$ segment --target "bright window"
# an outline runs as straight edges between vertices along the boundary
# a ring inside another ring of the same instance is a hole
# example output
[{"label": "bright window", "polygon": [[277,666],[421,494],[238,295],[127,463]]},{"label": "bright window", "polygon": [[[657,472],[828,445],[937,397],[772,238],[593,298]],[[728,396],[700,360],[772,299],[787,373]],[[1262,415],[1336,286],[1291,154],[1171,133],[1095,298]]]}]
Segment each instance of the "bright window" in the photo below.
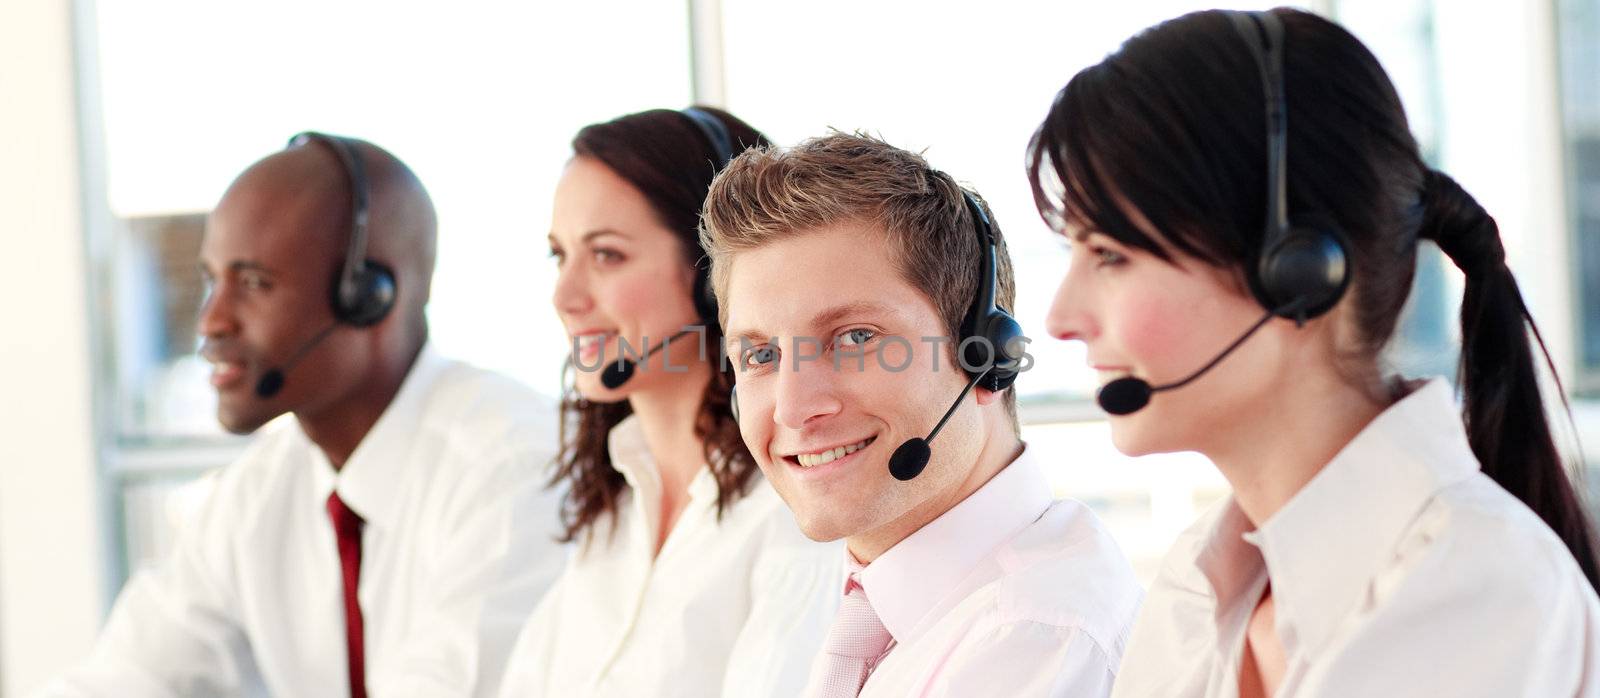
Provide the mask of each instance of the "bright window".
[{"label": "bright window", "polygon": [[1559,56],[1567,171],[1567,191],[1573,235],[1572,253],[1576,260],[1577,314],[1580,326],[1578,361],[1580,366],[1579,387],[1590,394],[1600,393],[1600,82],[1595,77],[1600,74],[1600,3],[1595,0],[1558,0]]},{"label": "bright window", "polygon": [[108,445],[112,514],[124,570],[157,558],[170,540],[172,527],[195,502],[194,474],[229,461],[240,443],[220,434],[194,327],[200,297],[197,258],[205,214],[240,170],[306,128],[363,137],[391,150],[415,169],[432,194],[440,216],[439,258],[430,313],[433,339],[443,352],[509,373],[553,394],[567,345],[549,303],[555,268],[547,259],[549,200],[574,134],[582,125],[646,108],[683,106],[691,102],[687,3],[509,3],[483,0],[449,3],[284,0],[268,3],[100,0],[79,18],[88,210],[102,442]]},{"label": "bright window", "polygon": [[219,3],[200,0],[97,2],[90,39],[103,142],[90,150],[91,175],[103,173],[105,224],[93,233],[112,249],[106,282],[117,406],[116,433],[125,439],[142,440],[215,432],[203,367],[195,360],[196,252],[204,216],[236,174],[304,129],[360,136],[388,148],[416,170],[435,200],[440,216],[439,262],[430,314],[434,338],[443,350],[553,390],[565,346],[549,303],[554,266],[546,260],[550,196],[575,131],[584,124],[644,108],[686,105],[690,100],[687,5],[636,1],[624,8],[588,3],[396,3],[371,0]]},{"label": "bright window", "polygon": [[[199,300],[194,262],[206,212],[237,172],[302,129],[315,129],[364,137],[390,149],[417,169],[440,210],[440,258],[430,313],[434,340],[444,352],[515,376],[553,395],[566,346],[549,302],[554,276],[544,243],[553,186],[579,126],[645,108],[691,103],[689,3],[503,3],[486,0],[441,4],[290,0],[252,5],[191,0],[90,0],[82,37],[91,247],[94,253],[99,401],[127,567],[155,558],[204,488],[190,483],[195,473],[227,461],[238,442],[220,439],[192,325]],[[1147,579],[1172,537],[1227,489],[1215,470],[1193,453],[1131,460],[1116,453],[1089,397],[1095,384],[1079,343],[1055,342],[1043,333],[1045,313],[1068,261],[1064,249],[1036,215],[1023,171],[1024,147],[1064,82],[1139,29],[1209,4],[1184,0],[1131,3],[969,3],[721,0],[723,101],[728,108],[783,144],[837,129],[868,130],[903,148],[924,149],[934,165],[975,186],[991,201],[1017,265],[1020,316],[1036,366],[1019,382],[1027,440],[1049,458],[1056,490],[1090,503],[1104,517]],[[1375,50],[1396,81],[1425,151],[1434,156],[1447,121],[1439,87],[1434,4],[1428,0],[1340,0],[1341,18]],[[1451,373],[1458,288],[1436,253],[1423,254],[1416,292],[1392,358],[1408,373]],[[1593,63],[1593,47],[1563,54]],[[1600,319],[1592,320],[1585,336],[1600,337]],[[1264,9],[1278,2],[1247,2],[1244,9]],[[1593,1],[1578,14],[1594,20]]]}]

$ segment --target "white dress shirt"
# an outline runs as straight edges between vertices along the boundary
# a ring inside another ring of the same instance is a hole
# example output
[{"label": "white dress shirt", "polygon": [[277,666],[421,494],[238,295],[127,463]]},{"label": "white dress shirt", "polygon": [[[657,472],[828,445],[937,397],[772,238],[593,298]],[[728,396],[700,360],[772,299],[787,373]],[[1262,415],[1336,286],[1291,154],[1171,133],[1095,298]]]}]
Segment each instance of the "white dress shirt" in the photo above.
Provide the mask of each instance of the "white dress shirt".
[{"label": "white dress shirt", "polygon": [[1546,698],[1600,695],[1600,603],[1563,543],[1533,512],[1483,474],[1469,446],[1449,383],[1436,378],[1392,406],[1367,426],[1279,511],[1254,531],[1231,497],[1199,520],[1173,547],[1148,596],[1114,692],[1117,697],[1237,696],[1247,623],[1270,576],[1277,634],[1288,662],[1278,697],[1435,696],[1501,698],[1519,696]]},{"label": "white dress shirt", "polygon": [[[865,698],[919,696],[1108,696],[1143,593],[1125,556],[1089,508],[1073,500],[1052,500],[1050,487],[1033,455],[1026,451],[973,494],[878,557],[858,573],[858,580],[892,640],[886,655],[873,668],[859,695]],[[825,662],[819,657],[812,680],[819,683]],[[845,576],[838,576],[831,591],[843,594]]]},{"label": "white dress shirt", "polygon": [[325,501],[333,491],[364,520],[358,596],[363,615],[368,694],[381,697],[490,695],[495,690],[516,632],[557,573],[566,554],[552,540],[558,529],[557,496],[545,491],[556,428],[550,402],[510,379],[440,358],[425,346],[394,399],[339,472],[288,416],[267,426],[239,460],[221,470],[203,510],[181,533],[170,558],[126,584],[88,661],[44,690],[41,695],[134,697],[268,695],[296,698],[349,695],[341,566]]},{"label": "white dress shirt", "polygon": [[835,607],[831,586],[838,573],[841,545],[816,543],[803,536],[789,511],[758,473],[748,494],[734,501],[718,520],[716,481],[708,468],[702,468],[688,486],[689,500],[657,556],[654,552],[660,517],[661,480],[636,417],[630,416],[611,430],[608,440],[613,465],[629,483],[616,505],[614,524],[599,524],[530,619],[516,645],[502,693],[506,698],[615,696],[622,697],[792,696],[798,693]]}]

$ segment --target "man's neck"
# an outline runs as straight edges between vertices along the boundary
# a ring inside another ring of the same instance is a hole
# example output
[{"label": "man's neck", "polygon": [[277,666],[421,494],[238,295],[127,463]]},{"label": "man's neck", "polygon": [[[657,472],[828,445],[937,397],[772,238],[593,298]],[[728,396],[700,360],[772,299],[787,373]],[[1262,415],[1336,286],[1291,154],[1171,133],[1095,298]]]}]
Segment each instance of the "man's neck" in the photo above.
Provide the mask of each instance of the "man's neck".
[{"label": "man's neck", "polygon": [[956,485],[915,506],[902,516],[880,528],[847,538],[847,549],[863,564],[869,564],[878,557],[961,503],[985,485],[1021,455],[1025,446],[1009,424],[992,424],[988,425],[989,434],[977,458]]},{"label": "man's neck", "polygon": [[295,413],[296,418],[303,432],[324,454],[336,472],[341,470],[355,450],[392,403],[421,353],[422,345],[418,345],[407,360],[385,367],[377,367],[371,380],[352,394],[314,412]]}]

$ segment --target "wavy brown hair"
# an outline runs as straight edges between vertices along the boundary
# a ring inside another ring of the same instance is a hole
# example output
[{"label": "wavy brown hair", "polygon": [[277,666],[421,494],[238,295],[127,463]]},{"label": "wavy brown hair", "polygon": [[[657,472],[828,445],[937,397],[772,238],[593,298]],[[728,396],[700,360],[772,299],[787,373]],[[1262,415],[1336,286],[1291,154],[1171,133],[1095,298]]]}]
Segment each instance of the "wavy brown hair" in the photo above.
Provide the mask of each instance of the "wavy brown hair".
[{"label": "wavy brown hair", "polygon": [[[623,116],[611,121],[584,126],[572,140],[573,155],[595,158],[643,194],[661,222],[679,238],[684,264],[705,269],[705,256],[698,239],[700,212],[722,155],[692,118],[676,110],[656,109]],[[613,467],[608,441],[612,428],[633,413],[629,402],[600,403],[584,400],[565,379],[559,419],[561,442],[551,486],[568,485],[561,512],[564,532],[560,540],[568,543],[591,533],[595,524],[614,515],[619,498],[628,486],[622,474]],[[734,379],[728,363],[720,361],[705,389],[693,432],[703,445],[706,460],[718,487],[718,516],[747,492],[757,466],[744,444],[729,404]],[[696,107],[718,119],[726,127],[735,154],[747,147],[768,145],[768,139],[745,122],[718,108]],[[717,317],[701,318],[706,327],[705,347],[724,346]]]}]

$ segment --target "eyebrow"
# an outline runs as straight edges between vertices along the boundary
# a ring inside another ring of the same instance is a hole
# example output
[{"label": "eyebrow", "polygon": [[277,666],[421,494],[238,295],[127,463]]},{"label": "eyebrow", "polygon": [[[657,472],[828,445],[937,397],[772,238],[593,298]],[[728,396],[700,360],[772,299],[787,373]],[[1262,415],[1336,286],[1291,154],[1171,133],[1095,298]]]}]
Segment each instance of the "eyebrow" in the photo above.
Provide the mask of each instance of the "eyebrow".
[{"label": "eyebrow", "polygon": [[275,271],[264,264],[253,260],[239,260],[230,263],[228,266],[229,271],[237,273],[243,271],[258,271],[274,275]]},{"label": "eyebrow", "polygon": [[835,324],[849,317],[858,315],[877,314],[899,315],[898,310],[892,306],[871,301],[853,301],[829,308],[815,315],[811,323],[813,327],[818,328]]},{"label": "eyebrow", "polygon": [[631,239],[631,237],[623,232],[611,229],[597,229],[585,233],[581,236],[580,240],[586,243],[591,241],[595,238],[608,235],[612,235],[626,239]]},{"label": "eyebrow", "polygon": [[[813,329],[834,325],[847,318],[862,315],[877,314],[900,315],[898,309],[893,306],[871,301],[854,301],[833,306],[823,310],[813,316],[810,325]],[[755,329],[729,332],[725,338],[731,342],[744,341],[754,343],[765,342],[774,335]]]},{"label": "eyebrow", "polygon": [[[595,238],[609,235],[616,236],[625,239],[632,239],[629,235],[617,230],[606,228],[589,231],[580,236],[579,241],[586,244],[590,242]],[[547,240],[553,244],[559,244],[553,231],[547,235]]]},{"label": "eyebrow", "polygon": [[[226,265],[228,273],[237,273],[247,271],[254,271],[264,273],[271,275],[275,275],[277,271],[260,262],[253,260],[235,260]],[[197,265],[202,275],[210,274],[210,268],[203,259],[198,261]]]}]

